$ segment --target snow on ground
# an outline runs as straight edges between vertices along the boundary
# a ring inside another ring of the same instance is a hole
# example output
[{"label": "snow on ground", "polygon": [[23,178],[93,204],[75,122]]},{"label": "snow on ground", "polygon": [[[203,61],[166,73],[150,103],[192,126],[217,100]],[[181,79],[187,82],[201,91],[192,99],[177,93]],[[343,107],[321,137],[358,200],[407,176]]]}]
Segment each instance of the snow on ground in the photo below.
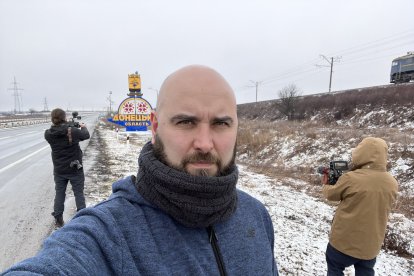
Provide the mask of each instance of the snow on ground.
[{"label": "snow on ground", "polygon": [[136,175],[138,170],[138,157],[142,147],[145,143],[151,139],[151,132],[128,133],[122,132],[117,133],[116,131],[106,129],[103,124],[97,125],[96,134],[92,137],[85,154],[85,159],[84,163],[93,163],[88,165],[89,169],[86,174],[85,187],[85,195],[87,198],[87,206],[93,205],[107,198],[112,192],[111,187],[112,183],[121,178],[131,175]]},{"label": "snow on ground", "polygon": [[[284,186],[279,180],[271,179],[265,176],[246,171],[244,167],[240,166],[240,175],[238,187],[257,198],[265,204],[272,218],[275,230],[275,254],[281,275],[322,275],[326,274],[325,252],[331,223],[335,208],[331,207],[325,203],[317,200],[288,186]],[[375,268],[377,275],[412,275],[414,263],[404,258],[398,257],[382,251],[378,257]],[[354,271],[351,267],[346,270],[346,275],[354,275]]]},{"label": "snow on ground", "polygon": [[263,202],[268,209],[274,223],[275,237],[275,254],[281,275],[321,275],[325,268],[324,255],[329,227],[328,221],[332,213],[332,208],[325,204],[320,204],[312,198],[289,187],[283,185],[262,175],[246,171],[243,167],[239,166],[240,170],[240,179],[238,185],[239,188],[247,192]]},{"label": "snow on ground", "polygon": [[[292,179],[283,180],[271,179],[263,175],[254,173],[239,165],[240,173],[238,187],[255,197],[264,203],[270,214],[274,224],[275,238],[275,245],[274,249],[280,275],[326,275],[325,251],[331,222],[335,208],[323,202],[309,196],[283,183]],[[100,125],[97,129],[86,152],[86,162],[91,162],[86,182],[85,193],[88,199],[88,206],[92,205],[105,199],[111,193],[111,184],[117,179],[137,173],[137,159],[142,145],[149,140],[151,136],[150,132],[129,134],[130,140],[126,139],[126,133],[121,133],[117,135],[115,131],[107,129]],[[381,251],[375,267],[376,275],[413,275],[414,267],[413,261]],[[101,161],[99,156],[104,150],[106,155],[103,167],[99,168]],[[412,221],[401,220],[402,227],[412,227]],[[346,275],[354,275],[353,268],[347,268]],[[101,172],[106,169],[107,174]]]}]

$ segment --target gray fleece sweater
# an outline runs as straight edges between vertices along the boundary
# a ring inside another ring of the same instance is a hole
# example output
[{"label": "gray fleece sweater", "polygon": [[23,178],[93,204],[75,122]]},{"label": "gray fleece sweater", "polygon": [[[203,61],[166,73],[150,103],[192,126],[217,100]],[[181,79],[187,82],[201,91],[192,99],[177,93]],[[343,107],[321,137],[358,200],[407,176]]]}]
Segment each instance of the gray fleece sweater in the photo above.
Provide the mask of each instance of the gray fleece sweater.
[{"label": "gray fleece sweater", "polygon": [[278,275],[273,252],[274,240],[273,226],[269,214],[261,203],[242,191],[238,191],[238,204],[235,212],[227,221],[213,225],[214,233],[204,228],[189,228],[182,225],[144,199],[137,191],[130,176],[113,184],[113,193],[109,199],[93,207],[81,210],[72,221],[45,240],[43,248],[37,255],[18,264],[6,271],[6,275],[38,274],[49,275],[96,275],[220,275],[218,262],[222,263],[227,275]]}]

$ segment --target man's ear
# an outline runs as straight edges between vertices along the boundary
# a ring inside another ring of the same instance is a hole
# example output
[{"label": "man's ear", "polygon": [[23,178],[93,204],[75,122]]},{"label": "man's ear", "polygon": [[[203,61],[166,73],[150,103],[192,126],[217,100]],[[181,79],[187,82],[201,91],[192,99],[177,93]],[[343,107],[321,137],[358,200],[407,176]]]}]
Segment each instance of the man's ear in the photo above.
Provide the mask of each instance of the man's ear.
[{"label": "man's ear", "polygon": [[158,123],[157,116],[156,112],[153,110],[150,115],[151,128],[152,136],[152,142],[154,145],[155,141],[155,138],[158,127]]}]

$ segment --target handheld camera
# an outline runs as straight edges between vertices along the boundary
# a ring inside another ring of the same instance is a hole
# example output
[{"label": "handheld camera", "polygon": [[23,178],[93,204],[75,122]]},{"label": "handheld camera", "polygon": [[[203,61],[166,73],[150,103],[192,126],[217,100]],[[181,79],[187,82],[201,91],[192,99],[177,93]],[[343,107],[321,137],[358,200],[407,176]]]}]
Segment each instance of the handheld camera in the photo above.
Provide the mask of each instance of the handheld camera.
[{"label": "handheld camera", "polygon": [[[72,112],[72,117],[69,122],[69,126],[72,127],[80,128],[80,124],[79,121],[81,118],[81,116],[78,116],[78,112],[77,111],[73,111],[75,112]],[[76,118],[76,122],[75,120]]]},{"label": "handheld camera", "polygon": [[319,166],[317,170],[318,173],[323,175],[327,175],[328,179],[328,184],[331,185],[335,185],[340,176],[344,173],[342,172],[349,170],[347,161],[330,161],[329,169],[328,167]]}]

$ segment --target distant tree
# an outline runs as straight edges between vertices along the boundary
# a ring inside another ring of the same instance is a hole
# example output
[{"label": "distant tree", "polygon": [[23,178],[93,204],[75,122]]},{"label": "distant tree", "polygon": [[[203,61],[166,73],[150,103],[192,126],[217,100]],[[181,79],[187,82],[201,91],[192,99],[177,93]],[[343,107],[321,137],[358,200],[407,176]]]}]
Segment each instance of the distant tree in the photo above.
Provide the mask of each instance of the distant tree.
[{"label": "distant tree", "polygon": [[29,111],[29,112],[32,116],[34,113],[38,113],[37,112],[34,108],[30,108]]},{"label": "distant tree", "polygon": [[298,97],[302,95],[298,87],[294,84],[291,84],[287,86],[278,91],[278,95],[280,100],[280,102],[277,106],[279,111],[283,114],[288,117],[288,120],[293,120],[295,117],[295,113],[297,106],[298,101]]}]

